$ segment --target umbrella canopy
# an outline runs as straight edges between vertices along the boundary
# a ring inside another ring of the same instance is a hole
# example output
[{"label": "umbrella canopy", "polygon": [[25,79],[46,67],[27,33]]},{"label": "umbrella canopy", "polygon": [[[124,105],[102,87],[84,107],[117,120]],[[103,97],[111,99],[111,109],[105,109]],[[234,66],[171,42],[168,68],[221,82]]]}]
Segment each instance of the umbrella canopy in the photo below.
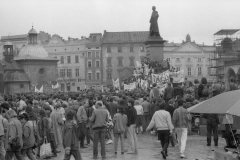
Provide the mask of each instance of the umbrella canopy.
[{"label": "umbrella canopy", "polygon": [[225,92],[200,103],[189,108],[188,109],[189,112],[196,113],[207,113],[212,114],[210,113],[221,114],[229,114],[233,115],[240,116],[240,90],[234,90],[236,91]]}]

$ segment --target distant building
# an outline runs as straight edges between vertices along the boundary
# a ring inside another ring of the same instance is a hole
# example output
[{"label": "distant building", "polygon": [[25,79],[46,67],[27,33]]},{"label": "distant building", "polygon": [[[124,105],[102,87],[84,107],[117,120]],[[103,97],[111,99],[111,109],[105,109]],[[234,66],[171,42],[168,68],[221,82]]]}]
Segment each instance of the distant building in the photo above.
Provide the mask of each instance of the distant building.
[{"label": "distant building", "polygon": [[103,80],[104,84],[109,85],[113,84],[112,83],[112,79],[116,80],[118,78],[122,81],[130,77],[133,73],[134,68],[136,64],[136,61],[141,62],[140,57],[146,55],[145,46],[144,42],[148,39],[149,32],[145,31],[135,32],[110,32],[104,31],[104,33],[102,43],[102,47],[103,69]]},{"label": "distant building", "polygon": [[100,45],[102,34],[90,34],[90,38],[86,38],[78,39],[69,37],[68,40],[64,40],[64,39],[57,35],[53,35],[47,44],[44,45],[45,48],[49,53],[52,57],[56,57],[59,60],[58,65],[58,81],[60,85],[61,91],[79,91],[86,88],[86,87],[90,87],[96,85],[101,85],[102,69],[101,71],[102,66],[101,57],[101,49]]},{"label": "distant building", "polygon": [[86,85],[89,87],[97,87],[101,85],[102,85],[103,71],[103,64],[102,59],[101,46],[102,34],[100,33],[91,33],[88,39],[89,39],[89,41],[86,45],[87,52],[86,53],[85,60],[86,76],[85,74],[86,80]]},{"label": "distant building", "polygon": [[215,51],[215,47],[202,44],[202,45],[198,44],[191,40],[191,38],[189,34],[186,36],[186,40],[181,43],[166,43],[164,47],[164,59],[166,59],[170,64],[170,66],[173,66],[177,72],[178,71],[183,70],[184,72],[184,77],[191,81],[194,81],[194,79],[198,79],[200,81],[202,77],[206,77],[209,81],[213,81],[212,77],[210,75],[210,61],[211,57],[213,57]]},{"label": "distant building", "polygon": [[28,33],[27,39],[28,43],[25,45],[23,40],[23,47],[18,51],[11,42],[4,42],[3,47],[3,53],[4,57],[1,63],[3,65],[4,75],[3,82],[4,80],[4,93],[6,94],[19,93],[23,93],[27,92],[34,91],[34,88],[39,86],[43,87],[43,91],[47,92],[51,92],[52,88],[51,88],[53,80],[55,82],[57,78],[56,70],[57,70],[57,58],[51,58],[43,47],[38,43],[37,38],[38,34],[35,29],[32,28]]},{"label": "distant building", "polygon": [[230,83],[234,83],[239,86],[240,82],[240,29],[222,29],[214,34],[215,40],[216,50],[214,56],[211,60],[212,64],[211,65],[211,69],[212,73],[211,75],[215,80],[217,82],[221,82],[225,83],[226,89],[227,90],[231,89],[230,88]]},{"label": "distant building", "polygon": [[[141,56],[146,56],[145,44],[144,44],[147,39],[149,34],[145,31],[135,32],[108,32],[104,31],[102,46],[103,62],[103,80],[107,85],[112,84],[112,79],[120,78],[120,81],[130,77],[135,66],[137,61],[141,62]],[[184,76],[189,80],[200,79],[205,76],[209,81],[212,81],[210,74],[210,58],[214,55],[215,47],[202,44],[203,45],[197,44],[191,40],[190,35],[186,35],[186,40],[181,43],[164,43],[164,59],[168,61],[172,67],[176,70],[184,70]]]}]

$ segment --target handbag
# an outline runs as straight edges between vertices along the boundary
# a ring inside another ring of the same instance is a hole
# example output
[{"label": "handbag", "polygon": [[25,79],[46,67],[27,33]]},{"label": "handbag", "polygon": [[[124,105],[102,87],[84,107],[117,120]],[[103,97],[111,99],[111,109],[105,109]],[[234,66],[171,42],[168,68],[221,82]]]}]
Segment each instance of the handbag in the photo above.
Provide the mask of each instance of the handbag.
[{"label": "handbag", "polygon": [[20,142],[20,139],[17,127],[18,126],[14,125],[16,128],[16,132],[17,134],[15,138],[13,138],[10,144],[11,149],[12,151],[16,151],[20,150],[22,146]]},{"label": "handbag", "polygon": [[51,148],[50,143],[47,142],[46,138],[44,138],[44,143],[41,145],[40,150],[40,157],[47,157],[51,155]]}]

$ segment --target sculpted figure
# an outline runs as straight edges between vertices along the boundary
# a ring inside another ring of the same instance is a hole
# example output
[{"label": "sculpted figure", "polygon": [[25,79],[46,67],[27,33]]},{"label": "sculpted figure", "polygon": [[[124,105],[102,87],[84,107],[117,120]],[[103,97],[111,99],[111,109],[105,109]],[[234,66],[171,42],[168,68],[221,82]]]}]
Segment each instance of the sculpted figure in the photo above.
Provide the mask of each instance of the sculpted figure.
[{"label": "sculpted figure", "polygon": [[152,14],[150,20],[150,37],[160,37],[158,25],[158,21],[157,23],[158,19],[159,16],[157,10],[156,12],[156,8],[154,5],[152,8],[152,11],[153,9]]}]

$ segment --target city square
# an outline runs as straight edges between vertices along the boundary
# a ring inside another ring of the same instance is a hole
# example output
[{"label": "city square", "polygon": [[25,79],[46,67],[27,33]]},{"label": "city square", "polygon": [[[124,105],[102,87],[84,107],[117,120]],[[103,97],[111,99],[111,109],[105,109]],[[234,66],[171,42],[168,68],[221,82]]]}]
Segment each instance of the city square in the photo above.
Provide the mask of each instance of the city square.
[{"label": "city square", "polygon": [[173,160],[183,159],[190,160],[240,160],[240,97],[240,25],[237,20],[239,2],[235,0],[228,2],[221,0],[214,0],[210,2],[206,0],[198,1],[184,0],[180,1],[154,0],[134,0],[130,1],[92,0],[88,1],[62,0],[57,1],[39,0],[25,0],[21,2],[15,0],[11,2],[0,2],[0,17],[2,21],[0,33],[0,160],[35,160],[39,159],[88,160],[95,159],[110,160],[119,159],[146,160],[164,159]]}]

